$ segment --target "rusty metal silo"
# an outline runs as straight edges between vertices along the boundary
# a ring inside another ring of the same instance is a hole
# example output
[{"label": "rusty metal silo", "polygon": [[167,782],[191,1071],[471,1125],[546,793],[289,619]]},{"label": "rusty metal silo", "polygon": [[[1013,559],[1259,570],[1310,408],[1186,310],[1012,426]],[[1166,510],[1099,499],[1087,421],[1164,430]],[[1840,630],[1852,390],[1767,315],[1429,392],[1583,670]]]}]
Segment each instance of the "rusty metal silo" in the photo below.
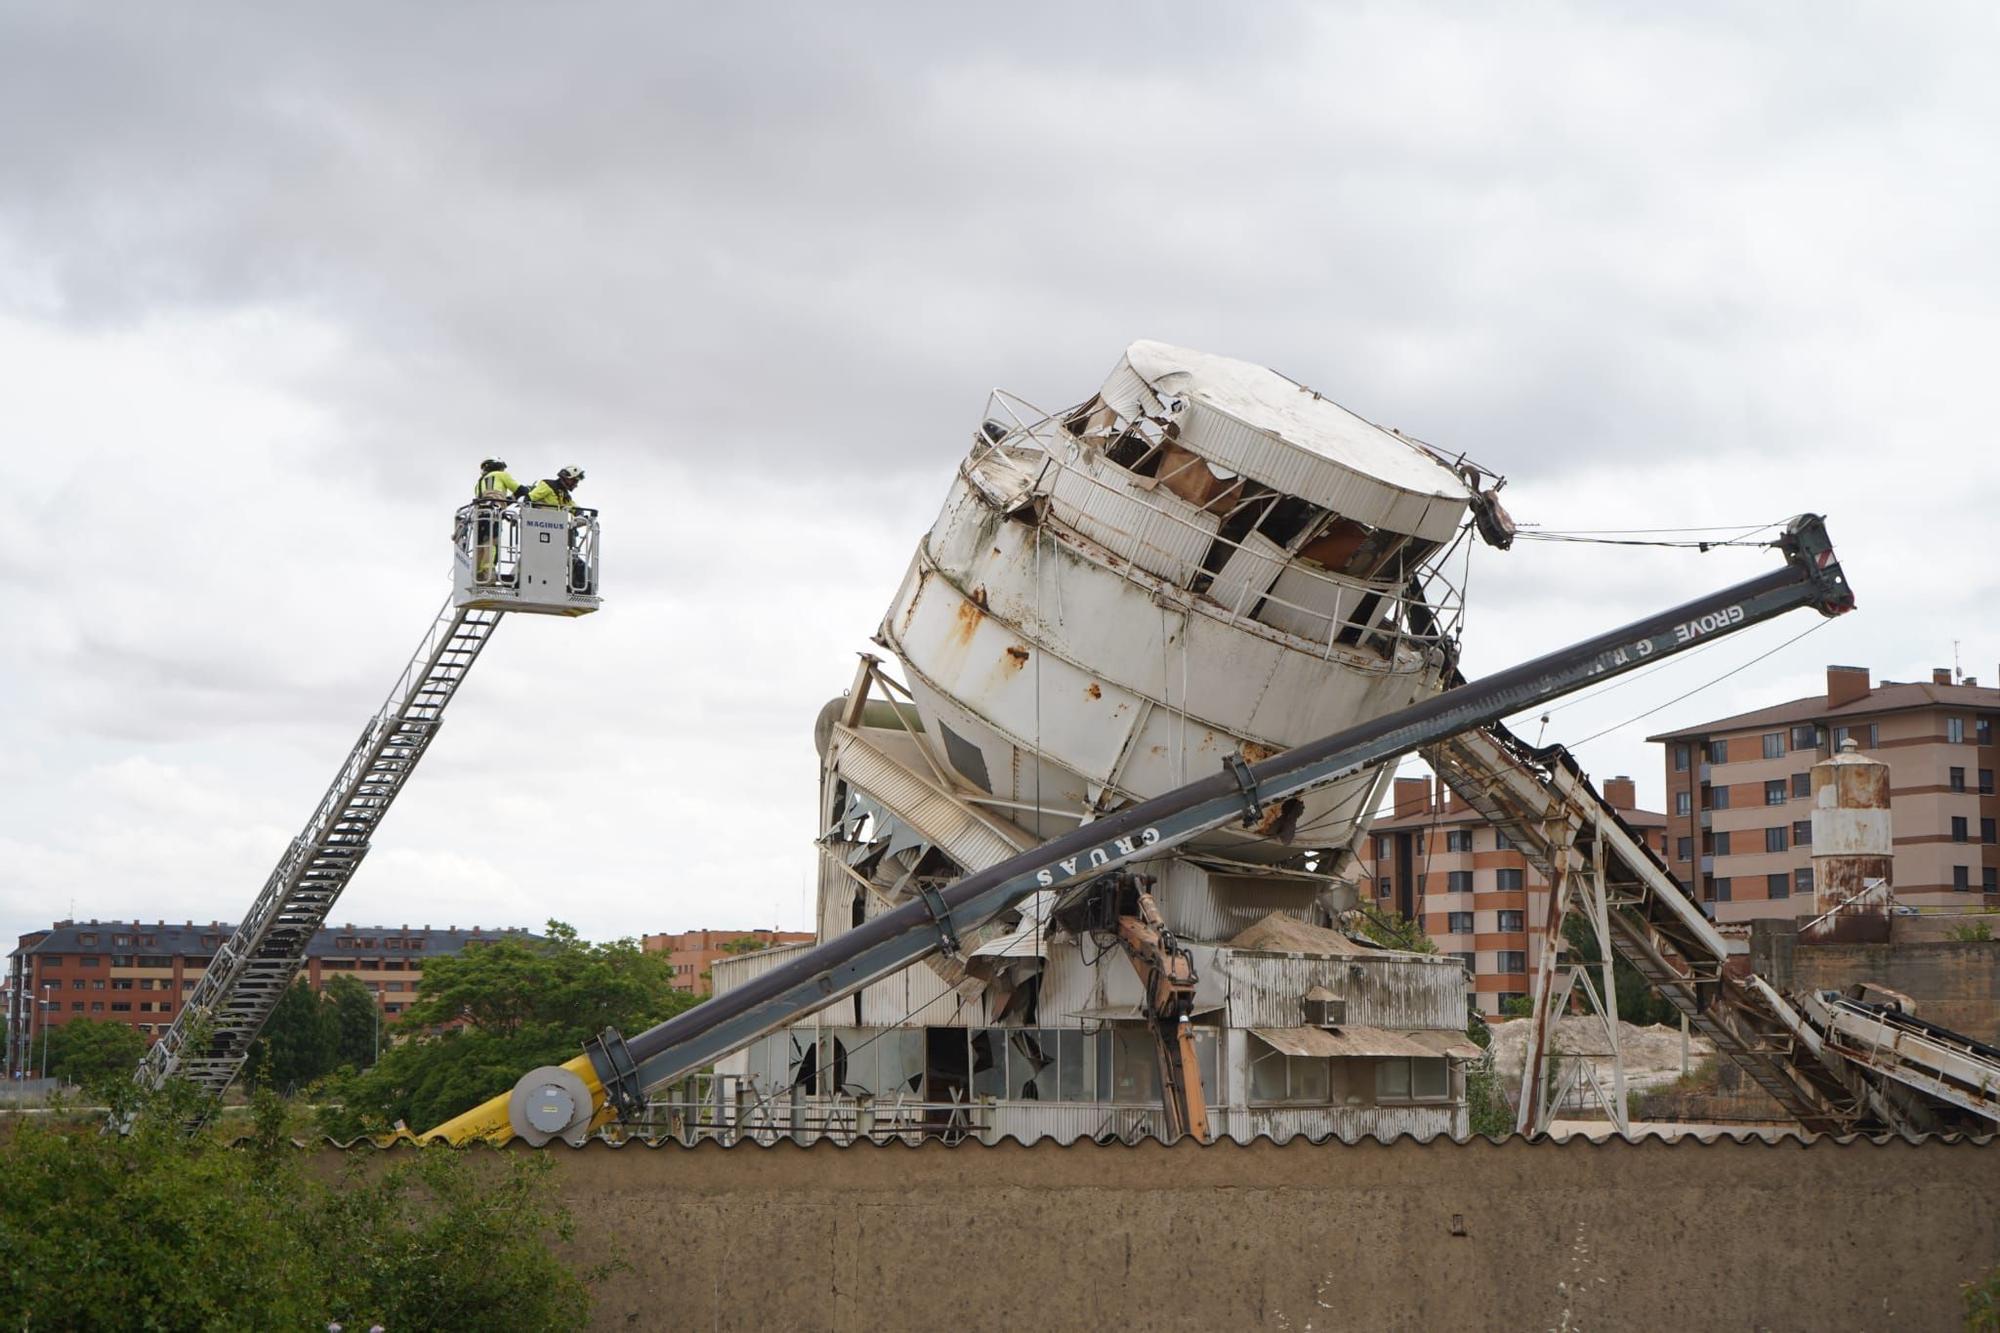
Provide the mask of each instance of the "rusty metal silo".
[{"label": "rusty metal silo", "polygon": [[1811,771],[1814,892],[1816,919],[1808,931],[1813,940],[1880,941],[1888,939],[1893,847],[1890,801],[1890,769],[1887,764],[1860,754],[1854,741],[1848,739],[1837,754],[1813,766]]}]

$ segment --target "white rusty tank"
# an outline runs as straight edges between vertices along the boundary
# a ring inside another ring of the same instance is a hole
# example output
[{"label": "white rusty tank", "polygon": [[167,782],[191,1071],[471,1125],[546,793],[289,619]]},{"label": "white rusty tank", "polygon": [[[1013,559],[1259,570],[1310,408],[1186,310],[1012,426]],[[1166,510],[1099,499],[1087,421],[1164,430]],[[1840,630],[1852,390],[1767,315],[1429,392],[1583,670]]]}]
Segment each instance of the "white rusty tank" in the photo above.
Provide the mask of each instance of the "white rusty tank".
[{"label": "white rusty tank", "polygon": [[1855,741],[1847,740],[1837,754],[1814,765],[1811,771],[1814,896],[1816,915],[1825,914],[1867,892],[1871,896],[1840,912],[1841,918],[1877,917],[1886,928],[1892,872],[1893,843],[1890,804],[1890,766],[1859,753]]},{"label": "white rusty tank", "polygon": [[[939,739],[960,779],[1008,806],[1010,818],[1039,838],[1215,771],[1230,753],[1253,760],[1404,706],[1439,690],[1460,608],[1437,570],[1442,555],[1462,534],[1475,493],[1468,479],[1418,443],[1369,422],[1263,367],[1152,342],[1132,344],[1096,395],[1053,415],[997,392],[937,521],[922,542],[878,634],[901,661],[926,729]],[[1375,803],[1382,775],[1373,770],[1313,797],[1296,824],[1301,845],[1346,846]],[[1288,855],[1267,827],[1216,833],[1201,846],[1249,861]]]}]

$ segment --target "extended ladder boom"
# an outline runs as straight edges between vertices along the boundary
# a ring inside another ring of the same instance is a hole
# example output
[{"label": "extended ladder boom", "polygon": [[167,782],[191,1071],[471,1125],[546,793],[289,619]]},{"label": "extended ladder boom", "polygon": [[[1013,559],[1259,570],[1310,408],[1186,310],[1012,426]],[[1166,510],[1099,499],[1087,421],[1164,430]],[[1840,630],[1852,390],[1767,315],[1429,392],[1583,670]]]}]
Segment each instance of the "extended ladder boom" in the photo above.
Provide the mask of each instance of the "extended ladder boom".
[{"label": "extended ladder boom", "polygon": [[[1779,541],[1786,567],[1257,763],[1232,768],[1102,818],[879,916],[629,1040],[609,1028],[559,1071],[532,1071],[510,1095],[532,1101],[545,1091],[534,1132],[573,1135],[610,1108],[632,1118],[642,1111],[645,1090],[705,1066],[752,1041],[922,960],[1040,891],[1067,889],[1236,820],[1253,822],[1264,805],[1288,801],[1383,760],[1411,752],[1721,635],[1808,605],[1831,617],[1853,608],[1853,598],[1817,515],[1793,519]],[[506,1137],[516,1130],[503,1095],[430,1132],[452,1141]],[[554,1106],[587,1093],[565,1126]]]},{"label": "extended ladder boom", "polygon": [[136,1074],[141,1085],[156,1088],[178,1074],[217,1098],[238,1075],[252,1042],[301,969],[310,942],[369,849],[373,833],[437,734],[444,711],[505,613],[498,610],[461,608],[447,601],[379,710],[372,716],[302,831],[292,840],[252,906],[184,1002],[170,1029],[152,1045]]}]

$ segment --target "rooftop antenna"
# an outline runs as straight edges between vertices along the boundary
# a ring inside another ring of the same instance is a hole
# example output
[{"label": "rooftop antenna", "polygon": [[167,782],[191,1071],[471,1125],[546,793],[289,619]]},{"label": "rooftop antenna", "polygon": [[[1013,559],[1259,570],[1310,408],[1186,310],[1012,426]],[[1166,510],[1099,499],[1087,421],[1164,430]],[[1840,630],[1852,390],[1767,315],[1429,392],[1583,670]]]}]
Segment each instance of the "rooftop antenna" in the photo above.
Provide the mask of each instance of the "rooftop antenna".
[{"label": "rooftop antenna", "polygon": [[1962,684],[1964,679],[1960,661],[1960,640],[1954,640],[1953,647],[1954,654],[1953,665],[1954,680]]}]

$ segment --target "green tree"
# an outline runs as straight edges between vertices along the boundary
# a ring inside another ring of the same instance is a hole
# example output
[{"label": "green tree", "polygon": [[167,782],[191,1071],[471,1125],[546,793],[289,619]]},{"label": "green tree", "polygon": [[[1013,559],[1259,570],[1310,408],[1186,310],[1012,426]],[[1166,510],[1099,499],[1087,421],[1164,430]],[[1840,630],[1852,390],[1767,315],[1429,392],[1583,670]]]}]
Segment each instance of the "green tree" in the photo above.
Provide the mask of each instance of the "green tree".
[{"label": "green tree", "polygon": [[552,920],[545,940],[503,938],[452,957],[427,962],[418,995],[396,1027],[400,1038],[367,1074],[336,1080],[322,1126],[337,1138],[391,1129],[398,1124],[420,1132],[508,1090],[529,1068],[574,1059],[584,1040],[610,1025],[632,1034],[693,1006],[697,998],[675,989],[667,956],[643,951],[633,939],[597,945],[580,940],[573,928]]},{"label": "green tree", "polygon": [[726,941],[719,946],[722,952],[734,955],[760,951],[770,947],[770,941],[751,936],[743,936]]},{"label": "green tree", "polygon": [[[1637,970],[1621,956],[1613,956],[1613,974],[1619,1019],[1641,1026],[1679,1023],[1679,1011],[1657,993]],[[1581,914],[1571,913],[1562,924],[1570,958],[1594,965],[1603,960],[1596,934]],[[1580,985],[1575,992],[1586,1010],[1592,1008]],[[1601,977],[1593,972],[1592,984],[1600,983]]]},{"label": "green tree", "polygon": [[369,1068],[375,1063],[381,1019],[380,1010],[376,998],[361,981],[348,973],[334,973],[325,986],[325,995],[335,1012],[336,1043],[335,1066],[348,1066],[358,1070]]},{"label": "green tree", "polygon": [[250,1083],[268,1079],[273,1086],[287,1093],[302,1088],[331,1072],[335,1067],[338,1039],[337,1017],[331,1005],[302,977],[279,999],[257,1040],[252,1044],[245,1073]]},{"label": "green tree", "polygon": [[46,1032],[46,1071],[63,1082],[81,1087],[94,1095],[101,1095],[115,1085],[130,1082],[147,1045],[140,1032],[126,1024],[74,1017]]},{"label": "green tree", "polygon": [[1364,903],[1361,907],[1361,933],[1367,938],[1388,948],[1417,953],[1437,953],[1437,946],[1427,935],[1420,921],[1389,913],[1383,913]]},{"label": "green tree", "polygon": [[546,1157],[409,1149],[390,1159],[353,1160],[339,1181],[329,1182],[286,1140],[283,1108],[269,1092],[259,1094],[256,1136],[239,1147],[183,1129],[202,1099],[178,1082],[145,1100],[132,1133],[118,1135],[48,1116],[22,1125],[0,1142],[0,1235],[6,1238],[7,1263],[0,1264],[0,1324],[14,1328],[146,1328],[261,1329],[383,1326],[400,1330],[478,1327],[566,1329],[587,1321],[587,1280],[561,1263],[553,1245],[570,1236],[570,1219],[551,1194]]}]

